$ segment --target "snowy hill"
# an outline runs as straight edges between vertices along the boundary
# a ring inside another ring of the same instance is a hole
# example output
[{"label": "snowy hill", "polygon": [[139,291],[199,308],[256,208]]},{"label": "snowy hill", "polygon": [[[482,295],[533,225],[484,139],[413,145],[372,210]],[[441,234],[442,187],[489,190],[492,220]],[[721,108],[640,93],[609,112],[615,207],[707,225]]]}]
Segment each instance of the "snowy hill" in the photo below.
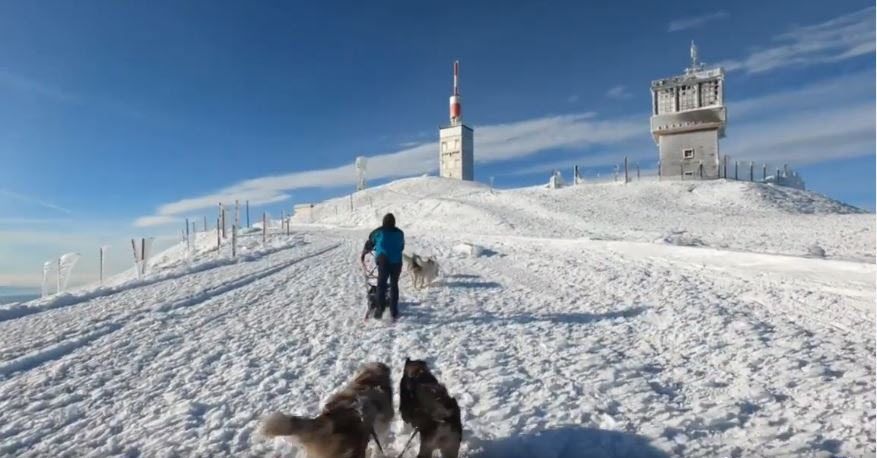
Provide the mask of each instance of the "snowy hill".
[{"label": "snowy hill", "polygon": [[365,228],[375,226],[383,213],[391,211],[406,228],[419,232],[472,233],[481,234],[651,242],[710,247],[733,250],[796,255],[807,255],[814,244],[823,248],[829,258],[875,261],[874,215],[812,192],[761,184],[720,180],[696,182],[666,181],[639,181],[624,185],[620,183],[591,184],[554,190],[540,187],[510,190],[492,190],[484,185],[432,177],[421,177],[401,180],[382,186],[358,192],[353,196],[331,200],[315,206],[312,215],[296,215],[296,221]]},{"label": "snowy hill", "polygon": [[[427,359],[461,406],[464,428],[463,458],[501,458],[789,456],[867,456],[875,454],[875,310],[874,217],[816,194],[736,182],[597,184],[557,190],[533,188],[492,192],[482,185],[431,178],[401,180],[319,205],[286,236],[276,225],[264,246],[258,233],[242,235],[238,258],[232,259],[228,242],[217,250],[215,234],[200,234],[191,253],[180,244],[156,256],[152,271],[140,280],[129,271],[105,286],[0,308],[0,456],[304,456],[292,444],[258,436],[259,418],[273,411],[315,416],[328,396],[346,382],[361,363],[374,359],[390,364],[397,385],[404,357]],[[436,255],[443,276],[429,288],[417,291],[403,274],[400,323],[363,322],[365,287],[356,259],[367,233],[389,209],[406,231],[409,250]],[[408,437],[397,415],[384,449],[396,457]],[[819,243],[831,260],[809,255],[812,243]],[[481,248],[464,253],[461,242]],[[404,456],[415,456],[418,438]]]}]

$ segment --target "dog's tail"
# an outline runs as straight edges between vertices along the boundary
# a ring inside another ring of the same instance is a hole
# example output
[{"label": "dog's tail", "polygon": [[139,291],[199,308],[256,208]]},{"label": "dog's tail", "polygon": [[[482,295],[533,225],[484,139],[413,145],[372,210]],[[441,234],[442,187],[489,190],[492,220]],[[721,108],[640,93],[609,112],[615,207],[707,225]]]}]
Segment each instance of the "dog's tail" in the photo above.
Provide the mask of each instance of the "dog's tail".
[{"label": "dog's tail", "polygon": [[306,439],[320,433],[323,428],[324,424],[319,418],[313,419],[303,417],[291,416],[277,412],[269,415],[263,419],[261,427],[261,434],[268,437],[285,436],[295,436]]}]

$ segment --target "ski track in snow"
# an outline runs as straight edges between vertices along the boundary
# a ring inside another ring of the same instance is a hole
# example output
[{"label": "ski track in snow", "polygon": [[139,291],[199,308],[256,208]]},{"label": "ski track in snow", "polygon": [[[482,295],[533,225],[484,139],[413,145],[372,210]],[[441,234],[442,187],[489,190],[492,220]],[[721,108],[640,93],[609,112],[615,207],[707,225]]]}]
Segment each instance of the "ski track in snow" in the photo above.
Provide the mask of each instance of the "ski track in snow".
[{"label": "ski track in snow", "polygon": [[[258,437],[258,419],[273,411],[310,415],[366,361],[379,360],[392,366],[395,392],[405,357],[426,359],[461,407],[465,432],[461,456],[478,458],[571,457],[868,456],[875,454],[875,264],[635,242],[503,235],[476,235],[413,229],[407,232],[409,250],[437,256],[443,274],[430,288],[415,290],[403,272],[400,321],[394,325],[374,320],[364,322],[365,288],[357,257],[367,230],[300,226],[293,237],[277,237],[277,247],[237,263],[203,250],[202,265],[185,275],[162,274],[106,295],[82,296],[80,301],[0,321],[0,456],[304,456],[285,441]],[[397,414],[384,448],[395,457],[408,436]],[[451,249],[462,240],[485,248],[483,257],[464,257]],[[440,217],[464,195],[424,208]],[[503,226],[514,224],[499,211],[493,217]],[[405,455],[415,457],[419,438]]]}]

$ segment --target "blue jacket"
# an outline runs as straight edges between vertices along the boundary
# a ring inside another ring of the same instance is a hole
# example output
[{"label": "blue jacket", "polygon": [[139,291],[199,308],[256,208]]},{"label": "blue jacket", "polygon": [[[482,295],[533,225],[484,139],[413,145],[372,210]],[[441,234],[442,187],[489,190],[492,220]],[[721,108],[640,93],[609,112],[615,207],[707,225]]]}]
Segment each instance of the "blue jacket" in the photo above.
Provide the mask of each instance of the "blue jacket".
[{"label": "blue jacket", "polygon": [[396,227],[390,228],[379,227],[371,232],[366,243],[366,250],[374,249],[375,253],[375,257],[385,256],[390,263],[395,264],[401,264],[403,259],[402,255],[404,248],[404,232]]}]

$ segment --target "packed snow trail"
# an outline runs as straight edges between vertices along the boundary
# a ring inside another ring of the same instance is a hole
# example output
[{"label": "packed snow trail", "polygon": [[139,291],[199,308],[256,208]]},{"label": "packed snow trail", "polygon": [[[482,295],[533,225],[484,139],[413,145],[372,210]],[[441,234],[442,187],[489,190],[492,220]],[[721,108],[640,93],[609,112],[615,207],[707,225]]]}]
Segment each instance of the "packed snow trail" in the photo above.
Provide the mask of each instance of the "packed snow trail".
[{"label": "packed snow trail", "polygon": [[[600,457],[644,456],[865,455],[874,451],[873,265],[656,245],[651,248],[620,242],[534,239],[490,236],[469,240],[486,248],[485,256],[470,259],[453,254],[454,239],[410,233],[409,248],[438,256],[444,276],[430,289],[414,290],[403,275],[400,322],[363,321],[365,290],[357,259],[365,231],[314,229],[304,237],[308,241],[236,267],[224,266],[105,297],[0,323],[17,335],[5,338],[0,378],[0,455],[41,456],[138,454],[168,456],[298,456],[293,447],[255,435],[259,417],[273,410],[314,415],[331,392],[346,382],[362,361],[379,360],[392,365],[396,384],[404,357],[427,358],[461,405],[465,430],[463,457],[576,457],[585,449]],[[387,449],[399,451],[407,437],[397,418]],[[191,299],[197,289],[216,292]]]}]

